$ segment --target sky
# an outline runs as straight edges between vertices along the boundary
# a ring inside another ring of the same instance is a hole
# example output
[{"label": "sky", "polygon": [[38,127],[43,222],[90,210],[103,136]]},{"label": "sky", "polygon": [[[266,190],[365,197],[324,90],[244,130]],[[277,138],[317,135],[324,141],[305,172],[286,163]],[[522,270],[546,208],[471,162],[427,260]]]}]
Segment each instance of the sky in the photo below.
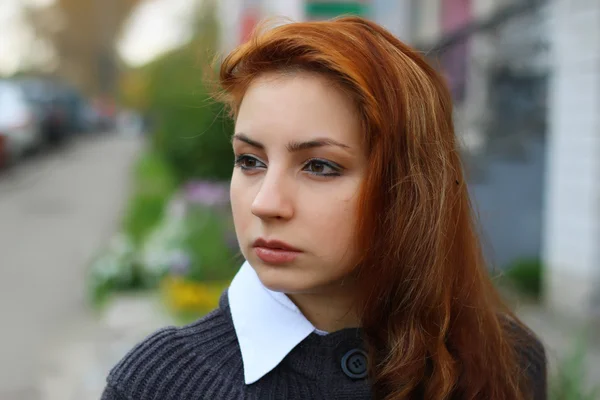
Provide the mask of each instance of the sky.
[{"label": "sky", "polygon": [[1,29],[0,40],[0,74],[8,74],[13,72],[19,67],[22,51],[30,37],[31,32],[23,26],[23,19],[21,13],[21,0],[0,0],[0,25]]},{"label": "sky", "polygon": [[[167,51],[179,46],[187,41],[190,36],[190,25],[187,23],[195,4],[200,0],[145,0],[142,4],[135,9],[125,25],[117,50],[125,62],[133,66],[142,65]],[[26,55],[35,48],[40,57],[51,58],[51,51],[41,43],[35,41],[34,35],[30,28],[26,25],[22,10],[24,5],[44,6],[52,3],[54,0],[0,0],[0,75],[9,75],[17,71],[22,65]]]},{"label": "sky", "polygon": [[124,29],[118,48],[119,53],[125,62],[133,66],[143,65],[157,56],[167,51],[180,46],[190,39],[191,32],[190,27],[190,17],[198,0],[145,0],[132,14]]}]

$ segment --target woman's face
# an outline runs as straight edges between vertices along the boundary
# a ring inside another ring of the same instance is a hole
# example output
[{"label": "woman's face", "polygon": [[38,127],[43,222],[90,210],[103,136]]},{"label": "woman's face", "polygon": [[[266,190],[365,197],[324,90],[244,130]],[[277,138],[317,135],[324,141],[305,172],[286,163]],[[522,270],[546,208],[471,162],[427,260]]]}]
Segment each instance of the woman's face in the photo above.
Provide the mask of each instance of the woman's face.
[{"label": "woman's face", "polygon": [[245,94],[238,113],[233,141],[236,163],[231,182],[231,201],[236,232],[242,253],[254,268],[264,285],[273,290],[289,293],[305,293],[321,291],[338,284],[351,272],[356,263],[357,252],[354,246],[359,190],[364,177],[367,161],[361,142],[361,126],[356,108],[348,95],[333,85],[324,76],[303,72],[291,74],[265,74],[254,81]]}]

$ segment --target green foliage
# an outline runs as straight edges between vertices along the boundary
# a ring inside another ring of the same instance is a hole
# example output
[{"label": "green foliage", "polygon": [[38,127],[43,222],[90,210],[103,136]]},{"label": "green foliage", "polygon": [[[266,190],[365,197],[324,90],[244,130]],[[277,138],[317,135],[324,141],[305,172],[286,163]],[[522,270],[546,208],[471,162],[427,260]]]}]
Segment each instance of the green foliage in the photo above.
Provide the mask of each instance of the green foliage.
[{"label": "green foliage", "polygon": [[141,157],[135,167],[132,193],[123,219],[123,233],[133,250],[126,255],[110,250],[98,257],[91,269],[89,291],[94,299],[104,298],[111,290],[154,286],[167,273],[183,274],[187,279],[199,281],[217,281],[231,279],[240,263],[228,241],[232,226],[230,213],[193,205],[183,218],[168,213],[167,206],[171,200],[178,200],[172,196],[177,189],[190,180],[224,181],[230,179],[233,162],[230,139],[234,124],[225,111],[225,106],[215,101],[203,77],[212,60],[217,41],[217,24],[214,11],[214,1],[206,0],[203,4],[194,27],[194,39],[188,44],[165,55],[150,64],[128,73],[121,83],[123,99],[149,116],[153,128],[150,134],[150,150]]},{"label": "green foliage", "polygon": [[188,230],[185,246],[189,251],[191,263],[186,278],[195,281],[224,281],[232,279],[240,265],[240,260],[232,250],[227,241],[232,232],[232,225],[230,213],[200,206],[195,206],[189,213],[186,219]]},{"label": "green foliage", "polygon": [[539,259],[520,259],[509,265],[504,274],[504,278],[518,290],[523,293],[537,298],[541,295],[542,287],[542,281],[543,265]]},{"label": "green foliage", "polygon": [[551,379],[550,386],[550,400],[595,400],[600,398],[600,387],[588,388],[586,384],[586,373],[587,369],[586,362],[586,341],[581,334],[576,341],[574,351],[562,362],[556,375]]},{"label": "green foliage", "polygon": [[165,160],[171,167],[179,184],[191,178],[217,180],[228,179],[231,174],[233,159],[230,142],[230,136],[233,129],[233,123],[225,111],[225,106],[213,99],[204,79],[212,61],[217,41],[217,26],[213,11],[210,7],[203,10],[196,25],[196,38],[186,45],[164,56],[148,65],[141,71],[146,81],[144,94],[149,114],[153,117],[155,130],[152,134],[152,148],[163,156]]},{"label": "green foliage", "polygon": [[178,327],[183,327],[187,325],[191,324],[197,321],[207,314],[207,311],[179,311],[181,312],[173,313],[174,325]]},{"label": "green foliage", "polygon": [[133,184],[133,190],[124,216],[123,227],[126,234],[130,236],[136,246],[138,245],[163,217],[165,206],[176,188],[176,182],[170,167],[159,154],[151,152],[143,154],[135,166]]},{"label": "green foliage", "polygon": [[182,99],[174,104],[164,106],[155,114],[160,115],[159,129],[154,133],[153,146],[156,151],[162,154],[171,167],[178,182],[183,182],[188,179],[199,178],[219,180],[228,179],[231,175],[233,159],[229,136],[233,129],[232,123],[217,116],[222,110],[220,105],[207,103],[204,107],[185,106],[185,104],[192,104],[192,102],[186,102]]}]

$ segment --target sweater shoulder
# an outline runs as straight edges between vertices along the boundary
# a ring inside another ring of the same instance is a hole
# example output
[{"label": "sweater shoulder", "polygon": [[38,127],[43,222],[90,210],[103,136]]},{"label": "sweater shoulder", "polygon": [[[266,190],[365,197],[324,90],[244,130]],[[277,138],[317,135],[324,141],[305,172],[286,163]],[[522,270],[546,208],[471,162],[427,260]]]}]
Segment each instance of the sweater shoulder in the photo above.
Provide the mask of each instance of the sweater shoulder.
[{"label": "sweater shoulder", "polygon": [[509,331],[512,335],[516,346],[516,351],[519,362],[519,366],[521,371],[528,380],[528,385],[532,391],[532,399],[547,399],[547,361],[545,348],[540,339],[536,336],[534,332],[524,325],[509,319],[508,324]]},{"label": "sweater shoulder", "polygon": [[[222,390],[227,386],[231,392],[237,387],[236,381],[243,382],[243,371],[241,354],[227,308],[219,308],[201,319],[189,325],[179,328],[171,326],[156,331],[134,347],[111,371],[107,379],[108,387],[119,392],[122,397],[135,400],[151,398],[170,399],[205,398],[199,395]],[[220,393],[217,397],[216,392],[214,398],[236,398],[231,394],[227,395]]]},{"label": "sweater shoulder", "polygon": [[533,368],[537,373],[546,368],[546,355],[544,346],[536,334],[525,325],[510,321],[509,324],[509,330],[512,334],[515,340],[517,353],[519,354],[522,366],[526,369]]}]

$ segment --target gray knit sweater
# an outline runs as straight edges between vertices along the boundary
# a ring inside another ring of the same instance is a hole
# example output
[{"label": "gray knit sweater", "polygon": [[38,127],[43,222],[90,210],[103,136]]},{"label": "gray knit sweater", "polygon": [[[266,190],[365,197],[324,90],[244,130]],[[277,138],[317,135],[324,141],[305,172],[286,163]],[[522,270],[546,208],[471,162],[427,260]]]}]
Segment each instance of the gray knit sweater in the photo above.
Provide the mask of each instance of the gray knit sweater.
[{"label": "gray knit sweater", "polygon": [[[243,366],[226,295],[221,298],[219,308],[197,322],[182,328],[168,327],[154,333],[129,352],[110,372],[102,400],[199,400],[203,399],[216,400],[281,400],[318,400],[322,399],[361,400],[372,399],[367,379],[352,379],[345,375],[340,366],[340,360],[349,350],[362,347],[359,329],[347,329],[324,336],[313,333],[292,351],[281,364],[257,382],[248,386],[244,383]],[[543,347],[534,339],[522,354],[524,362],[535,389],[535,400],[546,400],[546,367]]]}]

